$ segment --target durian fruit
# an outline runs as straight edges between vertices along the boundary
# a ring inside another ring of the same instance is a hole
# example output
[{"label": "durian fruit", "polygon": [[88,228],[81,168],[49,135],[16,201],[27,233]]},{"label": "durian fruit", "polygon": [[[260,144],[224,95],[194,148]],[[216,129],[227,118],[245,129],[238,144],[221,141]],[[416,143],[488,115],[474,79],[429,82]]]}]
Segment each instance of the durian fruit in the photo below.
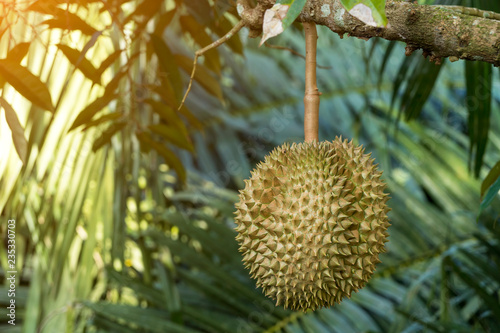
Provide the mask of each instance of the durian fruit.
[{"label": "durian fruit", "polygon": [[378,171],[369,154],[364,154],[364,148],[337,137],[333,142],[308,142],[277,147],[252,171],[251,178],[245,181],[246,186],[239,194],[240,201],[236,205],[237,240],[243,255],[243,262],[266,295],[277,301],[276,304],[297,310],[315,309],[330,306],[364,286],[372,275],[379,260],[379,254],[386,251],[383,243],[387,242],[389,222],[387,216],[389,209],[386,204],[389,195],[384,192],[386,185],[380,178],[382,173]]}]

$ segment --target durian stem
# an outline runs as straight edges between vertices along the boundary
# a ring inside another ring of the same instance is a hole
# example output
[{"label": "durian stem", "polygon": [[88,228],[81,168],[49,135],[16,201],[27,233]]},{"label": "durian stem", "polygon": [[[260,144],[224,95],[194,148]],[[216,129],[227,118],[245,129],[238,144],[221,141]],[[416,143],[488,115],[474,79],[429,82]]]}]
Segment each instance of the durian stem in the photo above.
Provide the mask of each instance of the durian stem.
[{"label": "durian stem", "polygon": [[316,78],[316,59],[317,39],[318,37],[315,23],[305,22],[303,24],[305,32],[306,52],[305,83],[304,108],[304,133],[306,142],[318,141],[318,127],[319,115],[320,93],[317,87]]}]

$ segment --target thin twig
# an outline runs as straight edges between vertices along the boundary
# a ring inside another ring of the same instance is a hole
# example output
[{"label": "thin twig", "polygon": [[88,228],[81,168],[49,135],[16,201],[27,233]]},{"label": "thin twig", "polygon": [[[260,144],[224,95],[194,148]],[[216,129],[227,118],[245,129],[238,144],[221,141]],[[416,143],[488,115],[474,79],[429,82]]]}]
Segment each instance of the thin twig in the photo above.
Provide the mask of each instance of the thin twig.
[{"label": "thin twig", "polygon": [[318,123],[319,119],[319,109],[320,97],[319,99],[320,92],[318,91],[316,79],[316,61],[317,39],[318,37],[315,23],[305,22],[303,24],[305,32],[306,50],[306,61],[305,84],[304,107],[304,127],[305,141],[307,142],[318,141],[318,131],[319,127]]},{"label": "thin twig", "polygon": [[[266,42],[263,44],[267,47],[280,50],[284,50],[288,51],[292,54],[301,58],[305,60],[306,58],[305,56],[298,52],[292,49],[287,47],[270,44],[267,42]],[[333,67],[329,66],[322,66],[317,64],[316,67],[322,69],[330,69]]]},{"label": "thin twig", "polygon": [[177,109],[180,111],[184,104],[191,89],[196,69],[198,57],[202,56],[206,52],[221,45],[231,38],[234,35],[240,31],[245,25],[243,21],[241,21],[236,25],[227,33],[222,37],[209,45],[195,52],[195,55],[193,63],[193,67],[190,78],[189,82],[188,87],[184,95],[180,105]]}]

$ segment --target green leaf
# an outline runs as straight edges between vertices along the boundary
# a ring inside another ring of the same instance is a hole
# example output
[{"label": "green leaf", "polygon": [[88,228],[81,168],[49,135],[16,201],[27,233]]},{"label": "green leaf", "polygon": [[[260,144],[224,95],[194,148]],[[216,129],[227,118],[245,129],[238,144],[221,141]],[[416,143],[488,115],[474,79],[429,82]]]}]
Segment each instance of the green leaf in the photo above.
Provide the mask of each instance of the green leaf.
[{"label": "green leaf", "polygon": [[9,103],[4,99],[0,96],[0,105],[5,111],[5,116],[7,123],[11,130],[13,142],[17,153],[24,165],[27,161],[27,141],[24,135],[24,129],[20,123],[16,113]]},{"label": "green leaf", "polygon": [[[18,63],[20,63],[26,55],[28,51],[31,44],[31,43],[27,42],[25,43],[21,43],[17,44],[10,50],[9,50],[5,59],[6,60],[12,61]],[[0,88],[3,87],[7,80],[0,75]]]},{"label": "green leaf", "polygon": [[305,5],[306,0],[278,0],[274,6],[270,9],[266,10],[264,17],[263,30],[263,35],[260,44],[261,45],[269,38],[279,35],[291,25],[299,15]]},{"label": "green leaf", "polygon": [[385,27],[387,24],[387,18],[385,12],[385,0],[340,0],[343,6],[347,9],[349,13],[363,22],[368,25],[381,27]]},{"label": "green leaf", "polygon": [[282,21],[283,30],[286,30],[295,20],[299,15],[304,7],[307,1],[305,0],[278,0],[275,4],[289,5],[289,8],[286,15],[285,16]]},{"label": "green leaf", "polygon": [[32,43],[26,42],[22,43],[20,43],[15,45],[12,49],[8,51],[6,59],[12,61],[14,61],[20,63],[24,58],[27,54],[31,44]]},{"label": "green leaf", "polygon": [[401,97],[401,101],[400,112],[404,112],[406,115],[406,120],[410,120],[418,118],[435,85],[441,71],[443,65],[438,66],[424,58],[420,57],[411,75],[407,80],[407,85]]},{"label": "green leaf", "polygon": [[174,124],[177,128],[181,129],[183,134],[187,136],[187,131],[185,128],[184,124],[175,111],[170,107],[164,103],[153,99],[148,98],[143,101],[150,105],[153,111],[161,117],[166,123],[170,124]]},{"label": "green leaf", "polygon": [[125,121],[120,121],[122,122],[116,122],[114,123],[103,132],[101,134],[98,139],[94,141],[92,148],[94,152],[110,142],[113,136],[118,132],[125,127],[126,123]]},{"label": "green leaf", "polygon": [[162,75],[158,75],[161,77],[166,77],[166,78],[174,90],[175,96],[179,102],[182,97],[182,82],[180,74],[179,69],[174,60],[174,57],[169,48],[162,38],[156,35],[152,34],[150,36],[154,51],[158,59],[161,70],[165,73]]},{"label": "green leaf", "polygon": [[35,11],[44,14],[49,14],[54,16],[59,15],[59,17],[61,13],[66,13],[67,11],[62,9],[58,7],[58,5],[65,4],[73,4],[75,3],[81,6],[86,6],[91,3],[102,2],[102,0],[39,0],[31,3],[29,7],[24,10],[27,11]]},{"label": "green leaf", "polygon": [[42,24],[48,25],[50,29],[56,29],[69,30],[73,31],[78,30],[84,34],[90,36],[97,32],[97,30],[84,21],[77,15],[66,10],[62,16],[58,11],[56,17],[52,19],[47,20],[41,23]]},{"label": "green leaf", "polygon": [[95,114],[101,110],[109,104],[113,100],[119,96],[113,93],[105,93],[104,95],[98,98],[86,107],[80,112],[68,131],[69,132],[80,126],[89,122]]},{"label": "green leaf", "polygon": [[113,78],[106,84],[105,94],[110,94],[114,92],[118,88],[121,81],[127,74],[128,72],[127,70],[122,68],[119,72],[115,74]]},{"label": "green leaf", "polygon": [[147,23],[153,16],[159,13],[162,3],[161,1],[155,1],[143,0],[135,9],[130,15],[125,18],[123,25],[127,23],[132,20],[139,25],[143,25]]},{"label": "green leaf", "polygon": [[[209,26],[213,19],[213,13],[212,15],[213,8],[209,0],[183,0],[183,4],[187,11],[191,16],[195,17],[196,20],[202,24]],[[185,8],[179,7],[183,9]]]},{"label": "green leaf", "polygon": [[155,125],[151,125],[147,127],[153,131],[153,132],[159,134],[169,142],[181,148],[185,149],[189,151],[194,152],[194,148],[188,136],[179,128],[175,126],[169,125],[157,124]]},{"label": "green leaf", "polygon": [[0,75],[15,89],[32,103],[46,110],[54,111],[54,105],[53,107],[50,93],[47,87],[40,79],[40,78],[31,73],[28,69],[22,66],[17,62],[4,59],[0,59]]},{"label": "green leaf", "polygon": [[98,73],[100,77],[104,72],[107,69],[117,60],[118,60],[123,50],[119,49],[109,55],[105,60],[103,60],[101,64],[97,70],[97,74]]},{"label": "green leaf", "polygon": [[162,294],[158,292],[158,290],[150,286],[144,284],[142,280],[131,277],[121,272],[116,271],[110,267],[107,266],[106,273],[110,280],[120,285],[126,286],[134,291],[139,297],[143,298],[149,302],[156,307],[161,308],[166,308]]},{"label": "green leaf", "polygon": [[500,176],[500,161],[498,161],[493,167],[483,181],[481,185],[481,198],[483,197],[486,191]]},{"label": "green leaf", "polygon": [[186,172],[180,160],[171,150],[167,148],[162,144],[153,140],[148,132],[135,133],[137,137],[146,150],[153,149],[163,157],[167,165],[173,168],[176,172],[178,176],[181,183],[185,183],[186,177]]},{"label": "green leaf", "polygon": [[185,281],[195,288],[202,292],[206,294],[212,299],[220,301],[225,303],[233,309],[242,313],[250,313],[254,309],[249,305],[244,302],[238,301],[238,299],[232,290],[225,290],[219,287],[215,284],[210,281],[204,276],[200,276],[193,273],[187,270],[183,269],[176,270],[183,281]]},{"label": "green leaf", "polygon": [[[478,280],[476,276],[473,276],[471,272],[463,269],[459,262],[454,260],[450,260],[449,264],[453,271],[457,274],[459,278],[463,281],[469,286],[476,291],[476,292],[482,299],[487,306],[488,310],[492,312],[494,317],[496,318],[500,317],[500,304],[497,297],[496,292],[491,293],[482,282],[483,281]],[[500,181],[499,184],[500,187]]]},{"label": "green leaf", "polygon": [[169,321],[167,312],[152,308],[137,307],[129,305],[115,304],[103,302],[96,303],[86,302],[83,303],[93,311],[112,320],[120,320],[126,318],[126,323],[136,330],[143,332],[161,332],[184,333],[199,333],[199,331],[191,329]]},{"label": "green leaf", "polygon": [[60,49],[70,62],[72,64],[77,68],[89,79],[96,84],[100,84],[101,80],[100,74],[90,61],[87,59],[83,53],[66,45],[62,44],[57,44],[57,47]]},{"label": "green leaf", "polygon": [[[172,320],[182,324],[181,299],[179,293],[175,284],[174,275],[174,269],[166,266],[161,262],[155,259],[155,268],[157,272],[159,281],[159,286],[162,292],[164,293],[160,293],[161,303],[165,308],[168,311],[172,313]],[[158,294],[156,290],[154,294]]]},{"label": "green leaf", "polygon": [[[204,244],[206,253],[211,253],[229,262],[235,258],[234,254],[235,252],[228,251],[229,247],[237,252],[237,247],[230,246],[236,243],[228,244],[222,244],[215,236],[219,234],[214,233],[210,233],[205,230],[195,226],[185,215],[177,213],[166,212],[162,217],[164,219],[170,224],[178,226],[180,232],[188,235],[192,238],[197,240]],[[176,192],[171,200],[178,201],[179,199],[178,193],[182,196],[182,192]],[[216,199],[212,197],[210,200],[209,204],[212,205]],[[188,197],[190,193],[183,192]]]},{"label": "green leaf", "polygon": [[29,11],[34,11],[39,13],[52,15],[55,16],[59,13],[60,13],[61,9],[56,6],[59,4],[59,1],[53,0],[40,0],[33,2],[29,7],[24,10]]},{"label": "green leaf", "polygon": [[[160,96],[160,97],[164,103],[151,99],[144,100],[152,106],[154,111],[162,118],[168,121],[168,118],[174,115],[177,117],[176,113],[173,109],[177,109],[178,105],[175,101],[173,94],[169,89],[170,87],[164,84],[157,86],[152,89]],[[192,113],[184,104],[178,112],[185,117],[189,124],[193,126],[197,129],[202,129],[203,125]],[[179,118],[178,122],[183,124]],[[161,83],[169,83],[164,81]]]},{"label": "green leaf", "polygon": [[470,143],[469,154],[470,167],[473,171],[475,176],[478,177],[482,166],[488,140],[490,123],[492,94],[492,65],[478,61],[467,61],[465,64],[466,86],[467,87],[466,106],[468,110],[468,126]]},{"label": "green leaf", "polygon": [[184,104],[181,109],[179,111],[186,119],[189,123],[191,125],[195,128],[199,130],[201,130],[203,127],[203,123],[199,120],[196,117]]},{"label": "green leaf", "polygon": [[174,17],[175,16],[177,7],[176,7],[171,10],[161,14],[158,18],[158,20],[155,27],[154,34],[158,36],[162,36],[165,29],[171,22]]},{"label": "green leaf", "polygon": [[112,113],[106,114],[99,118],[86,123],[84,129],[83,127],[81,131],[83,132],[89,129],[89,128],[97,126],[105,122],[118,119],[122,116],[122,114],[118,112],[114,112]]},{"label": "green leaf", "polygon": [[493,262],[489,260],[487,256],[484,256],[481,252],[481,254],[463,249],[459,249],[460,253],[465,256],[472,265],[477,269],[476,276],[480,277],[484,281],[490,279],[493,281],[500,281],[500,271],[497,266],[493,264]]},{"label": "green leaf", "polygon": [[[415,54],[410,55],[404,58],[397,72],[397,74],[394,80],[392,95],[390,103],[390,109],[392,110],[396,101],[396,100],[399,95],[399,90],[403,85],[405,81],[409,81],[412,75],[418,68],[421,65],[422,61],[419,57],[418,59]],[[412,66],[416,66],[416,69],[410,74],[409,70],[410,70]],[[402,113],[401,109],[397,119],[399,120]],[[426,62],[428,61],[424,59]],[[413,64],[418,63],[415,65]]]},{"label": "green leaf", "polygon": [[491,185],[486,193],[486,194],[480,205],[479,214],[490,205],[493,200],[498,194],[500,190],[500,178],[497,178],[495,182]]}]

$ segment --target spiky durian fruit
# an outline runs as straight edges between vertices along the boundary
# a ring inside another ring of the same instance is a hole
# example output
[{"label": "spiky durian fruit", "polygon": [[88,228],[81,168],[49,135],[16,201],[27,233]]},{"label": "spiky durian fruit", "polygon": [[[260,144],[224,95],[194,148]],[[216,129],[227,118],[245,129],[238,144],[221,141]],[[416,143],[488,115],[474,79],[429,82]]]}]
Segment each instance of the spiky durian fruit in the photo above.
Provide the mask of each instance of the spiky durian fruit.
[{"label": "spiky durian fruit", "polygon": [[278,305],[300,310],[315,309],[331,305],[363,287],[372,275],[379,260],[379,253],[384,252],[388,226],[387,207],[388,194],[384,193],[385,185],[369,154],[363,154],[364,148],[337,137],[333,142],[286,144],[276,148],[252,172],[251,178],[245,181],[246,186],[240,193],[240,200],[236,207],[237,238],[245,265],[266,295],[276,300]]}]

